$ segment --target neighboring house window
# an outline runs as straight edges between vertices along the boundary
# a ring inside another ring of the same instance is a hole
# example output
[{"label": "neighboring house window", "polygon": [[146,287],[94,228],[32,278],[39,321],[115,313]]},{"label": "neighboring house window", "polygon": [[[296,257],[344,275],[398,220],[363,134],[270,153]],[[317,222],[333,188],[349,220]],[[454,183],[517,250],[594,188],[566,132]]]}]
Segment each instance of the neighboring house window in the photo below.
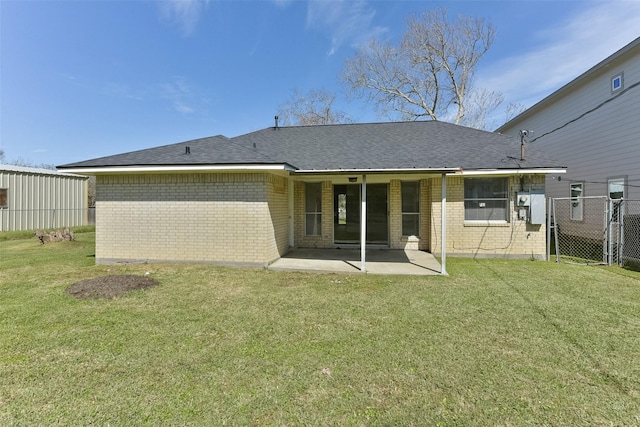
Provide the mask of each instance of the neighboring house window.
[{"label": "neighboring house window", "polygon": [[465,221],[508,221],[509,217],[508,178],[466,178],[464,181],[464,199]]},{"label": "neighboring house window", "polygon": [[306,235],[319,235],[322,233],[321,226],[322,192],[322,187],[321,183],[305,183],[305,225]]},{"label": "neighboring house window", "polygon": [[419,182],[401,182],[402,224],[402,236],[419,236],[420,210],[420,187]]},{"label": "neighboring house window", "polygon": [[8,208],[8,190],[6,189],[0,189],[0,208]]},{"label": "neighboring house window", "polygon": [[583,206],[584,202],[583,197],[584,184],[580,182],[578,183],[570,183],[570,195],[571,199],[570,216],[571,220],[579,221],[583,221]]},{"label": "neighboring house window", "polygon": [[616,222],[620,222],[620,200],[624,198],[624,190],[625,182],[624,178],[616,178],[608,180],[608,192],[609,198],[613,200],[613,208],[611,216],[612,221]]},{"label": "neighboring house window", "polygon": [[615,76],[611,79],[611,89],[612,93],[620,90],[623,89],[624,83],[624,77],[622,73]]}]

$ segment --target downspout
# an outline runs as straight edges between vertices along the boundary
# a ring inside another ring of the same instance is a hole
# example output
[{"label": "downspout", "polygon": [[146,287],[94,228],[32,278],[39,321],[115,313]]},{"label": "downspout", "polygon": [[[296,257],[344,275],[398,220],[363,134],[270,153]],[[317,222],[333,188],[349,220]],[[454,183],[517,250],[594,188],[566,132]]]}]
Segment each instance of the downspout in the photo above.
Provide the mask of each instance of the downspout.
[{"label": "downspout", "polygon": [[448,275],[446,268],[446,192],[447,188],[446,181],[446,174],[442,172],[442,188],[441,211],[441,270],[441,275]]},{"label": "downspout", "polygon": [[366,231],[367,209],[367,192],[366,175],[362,175],[361,194],[361,255],[361,272],[366,272],[366,266],[365,262],[366,254]]}]

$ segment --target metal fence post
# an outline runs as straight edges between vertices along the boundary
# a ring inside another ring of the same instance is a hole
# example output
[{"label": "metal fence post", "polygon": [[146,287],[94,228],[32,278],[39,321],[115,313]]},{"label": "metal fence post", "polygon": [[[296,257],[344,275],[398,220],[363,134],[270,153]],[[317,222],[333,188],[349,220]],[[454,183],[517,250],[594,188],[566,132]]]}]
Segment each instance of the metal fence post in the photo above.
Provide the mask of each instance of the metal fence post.
[{"label": "metal fence post", "polygon": [[551,205],[552,201],[551,197],[548,197],[547,211],[547,217],[546,240],[546,260],[549,261],[550,259],[550,253],[551,241],[550,243],[551,235],[551,219],[552,207]]},{"label": "metal fence post", "polygon": [[560,263],[559,239],[558,232],[558,224],[555,219],[557,218],[556,215],[556,207],[555,198],[554,200],[553,207],[554,229],[555,250],[556,254],[556,263]]},{"label": "metal fence post", "polygon": [[613,247],[612,234],[612,222],[613,204],[613,200],[609,199],[608,203],[607,222],[607,263],[610,267],[612,264],[612,251]]},{"label": "metal fence post", "polygon": [[625,201],[621,199],[618,206],[619,217],[618,219],[617,250],[616,254],[617,258],[617,264],[622,267],[623,261],[624,241],[624,229],[625,207]]}]

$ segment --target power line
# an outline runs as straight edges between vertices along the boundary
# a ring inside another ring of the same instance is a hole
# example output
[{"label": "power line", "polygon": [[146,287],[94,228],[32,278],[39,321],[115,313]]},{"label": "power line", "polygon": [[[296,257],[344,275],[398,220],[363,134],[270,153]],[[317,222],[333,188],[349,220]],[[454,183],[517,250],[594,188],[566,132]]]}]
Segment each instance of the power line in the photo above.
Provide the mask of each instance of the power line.
[{"label": "power line", "polygon": [[554,129],[539,136],[528,142],[532,143],[539,139],[543,137],[551,134],[581,119],[587,115],[599,109],[608,103],[616,99],[632,89],[640,85],[640,80],[632,85],[624,89],[616,95],[602,102],[595,107],[583,113],[579,116]]},{"label": "power line", "polygon": [[[604,185],[608,185],[608,182],[591,181],[579,180],[571,180],[568,182],[576,183],[595,184]],[[632,181],[634,182],[638,180],[628,180],[630,181],[625,181],[625,182],[624,186],[629,187],[636,188],[640,188],[640,185],[629,184],[627,183]],[[564,180],[565,179],[561,180],[564,181]]]}]

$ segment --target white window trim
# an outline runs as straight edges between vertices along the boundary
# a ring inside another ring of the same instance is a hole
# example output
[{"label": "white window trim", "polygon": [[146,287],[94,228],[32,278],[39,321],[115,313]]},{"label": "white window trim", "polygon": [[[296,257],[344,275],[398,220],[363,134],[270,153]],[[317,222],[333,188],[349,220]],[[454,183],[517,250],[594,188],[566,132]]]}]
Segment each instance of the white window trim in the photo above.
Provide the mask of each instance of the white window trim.
[{"label": "white window trim", "polygon": [[[308,216],[313,214],[316,218],[314,224],[320,224],[320,229],[322,226],[322,183],[316,182],[305,182],[305,213],[304,224],[305,236],[322,236],[322,229],[318,233],[310,234],[307,233],[308,228],[307,224]],[[320,189],[320,211],[309,211],[307,204],[307,187],[310,185],[318,185]],[[317,221],[319,216],[319,222]]]},{"label": "white window trim", "polygon": [[[570,219],[573,221],[583,221],[584,217],[584,194],[585,189],[584,182],[571,182],[570,185]],[[573,197],[573,186],[580,186],[581,196]],[[577,203],[576,208],[579,206],[579,215],[574,216],[574,203]]]},{"label": "white window trim", "polygon": [[[468,201],[479,200],[476,198],[468,198],[464,197],[464,187],[463,190],[463,211],[464,225],[475,226],[502,226],[510,223],[511,218],[510,212],[511,208],[510,203],[510,179],[507,177],[503,177],[497,176],[492,178],[501,179],[506,179],[507,183],[507,187],[506,191],[507,197],[503,198],[494,198],[489,200],[501,200],[506,202],[506,218],[499,220],[480,220],[466,219],[466,211],[465,202]],[[469,177],[465,179],[478,179],[480,178]],[[492,177],[486,177],[487,179]]]},{"label": "white window trim", "polygon": [[[611,93],[614,93],[620,91],[624,89],[624,73],[620,73],[615,75],[611,78]],[[618,80],[619,78],[620,83],[619,87],[615,88],[614,85],[615,81]]]},{"label": "white window trim", "polygon": [[612,182],[617,181],[622,181],[623,193],[622,199],[624,199],[626,196],[627,176],[619,176],[617,177],[608,178],[607,183],[607,197],[611,198],[611,190],[610,192],[611,187],[610,187]]},{"label": "white window trim", "polygon": [[[421,229],[420,224],[421,220],[420,213],[420,204],[421,188],[420,181],[401,181],[401,219],[404,220],[405,215],[417,216],[418,220],[417,222],[418,226],[417,234],[405,234],[403,226],[404,222],[403,220],[401,226],[402,228],[401,232],[403,237],[420,237]],[[417,212],[406,212],[403,210],[402,189],[402,185],[406,183],[411,183],[417,183],[418,197],[418,208]]]}]

